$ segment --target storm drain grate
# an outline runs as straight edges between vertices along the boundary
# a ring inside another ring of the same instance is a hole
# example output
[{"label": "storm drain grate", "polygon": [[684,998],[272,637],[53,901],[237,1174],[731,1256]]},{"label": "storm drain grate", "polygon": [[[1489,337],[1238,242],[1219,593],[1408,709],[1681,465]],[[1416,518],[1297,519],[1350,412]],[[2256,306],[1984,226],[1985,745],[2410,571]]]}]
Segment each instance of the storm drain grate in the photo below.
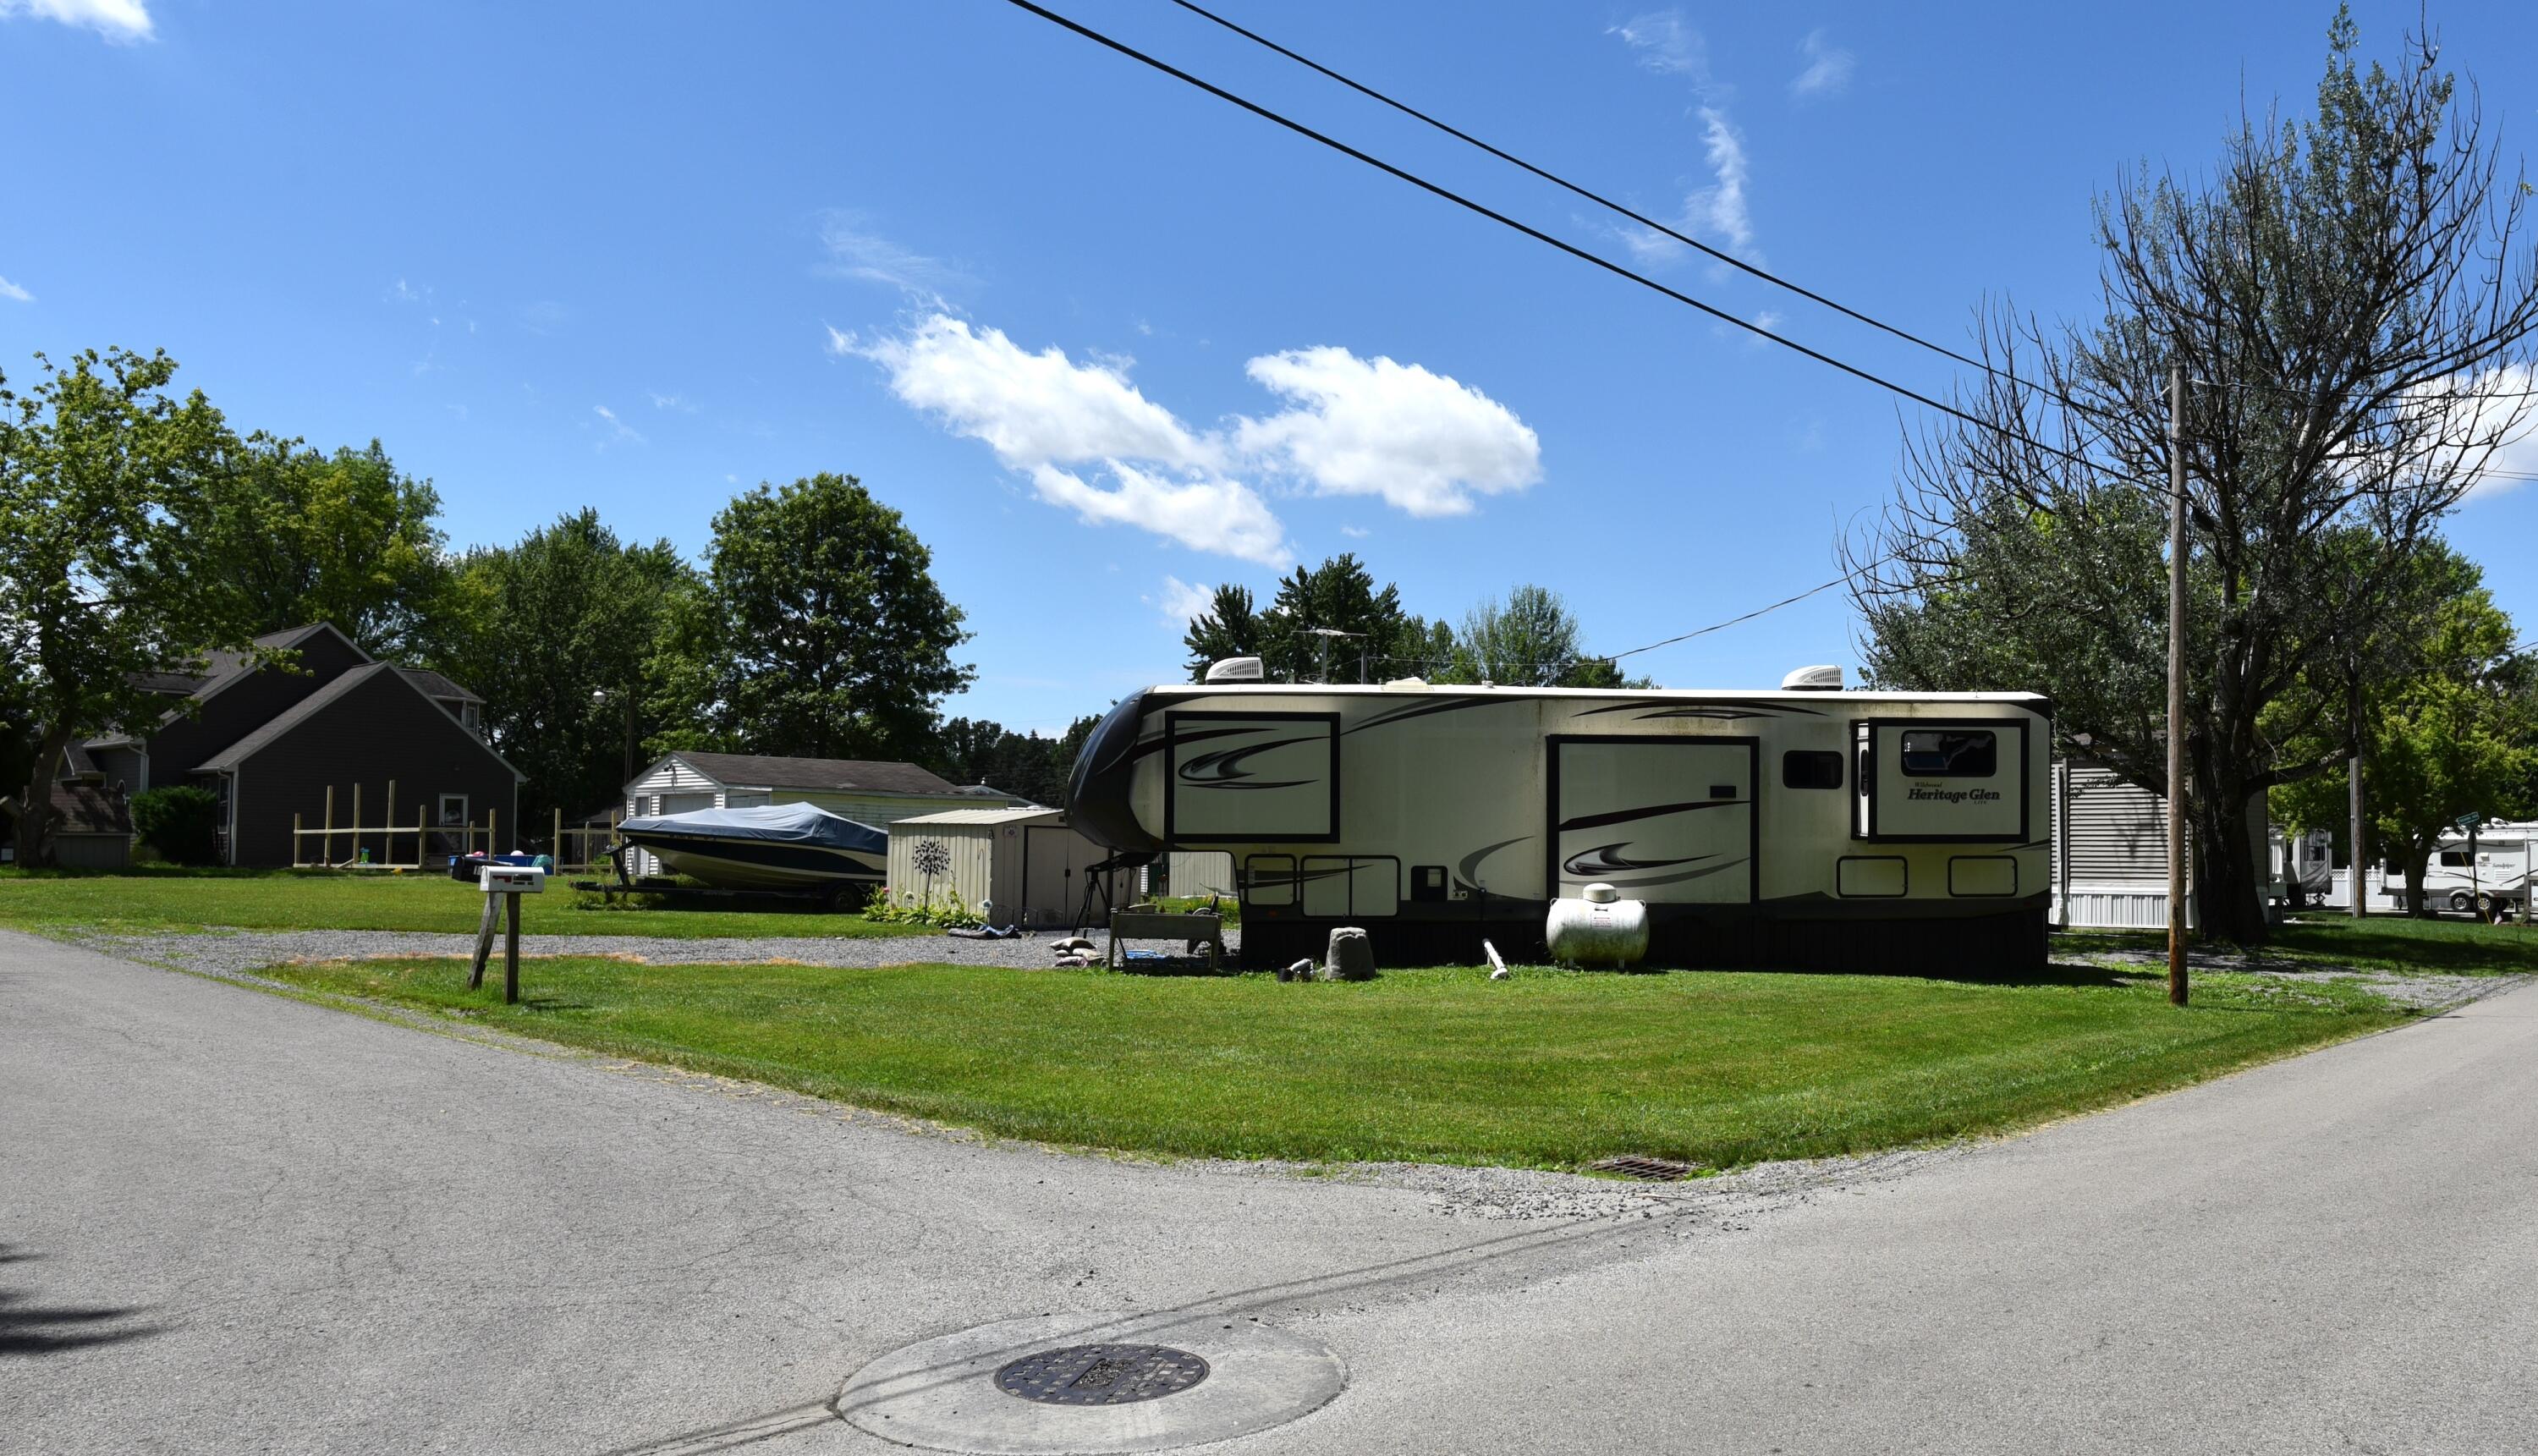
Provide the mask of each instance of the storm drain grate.
[{"label": "storm drain grate", "polygon": [[1694,1176],[1702,1170],[1696,1165],[1664,1159],[1636,1156],[1625,1156],[1602,1159],[1588,1165],[1591,1169],[1647,1181],[1678,1181]]},{"label": "storm drain grate", "polygon": [[1009,1394],[1039,1403],[1079,1406],[1108,1406],[1151,1400],[1186,1391],[1206,1379],[1211,1369],[1205,1358],[1186,1351],[1155,1345],[1094,1344],[1035,1353],[1007,1363],[996,1371],[995,1384]]}]

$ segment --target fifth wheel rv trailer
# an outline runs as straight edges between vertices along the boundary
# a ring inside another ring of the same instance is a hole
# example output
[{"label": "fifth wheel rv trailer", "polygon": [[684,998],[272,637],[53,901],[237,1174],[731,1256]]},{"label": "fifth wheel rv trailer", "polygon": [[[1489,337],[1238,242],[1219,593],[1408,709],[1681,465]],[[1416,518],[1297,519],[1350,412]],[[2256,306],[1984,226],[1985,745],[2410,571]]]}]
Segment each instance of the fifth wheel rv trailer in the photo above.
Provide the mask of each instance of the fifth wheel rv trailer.
[{"label": "fifth wheel rv trailer", "polygon": [[1478,959],[1485,937],[1505,954],[1541,955],[1550,905],[1603,883],[1647,906],[1653,962],[2015,970],[2043,963],[2049,896],[2049,700],[2036,695],[1840,692],[1837,669],[1806,669],[1774,692],[1600,691],[1497,687],[1278,685],[1227,679],[1257,667],[1236,658],[1205,684],[1152,687],[1119,702],[1088,739],[1070,776],[1068,822],[1123,856],[1207,849],[1231,854],[1242,909],[1244,962],[1270,965],[1318,952],[1332,927],[1363,926],[1392,963]]}]

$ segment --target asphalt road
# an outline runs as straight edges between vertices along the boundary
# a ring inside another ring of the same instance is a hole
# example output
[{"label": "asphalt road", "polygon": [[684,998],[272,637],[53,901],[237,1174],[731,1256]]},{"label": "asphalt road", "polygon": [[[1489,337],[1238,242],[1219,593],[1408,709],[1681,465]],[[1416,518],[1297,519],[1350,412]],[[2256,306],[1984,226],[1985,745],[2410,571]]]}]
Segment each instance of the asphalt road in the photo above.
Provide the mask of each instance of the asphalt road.
[{"label": "asphalt road", "polygon": [[1259,1319],[1324,1342],[1348,1362],[1348,1391],[1312,1416],[1215,1451],[2524,1451],[2538,1447],[2538,1403],[2529,1393],[2538,1300],[2538,989],[2126,1109],[1973,1150],[1663,1194],[1609,1188],[1526,1204],[1448,1192],[1071,1157],[910,1132],[889,1120],[711,1082],[435,1034],[0,933],[0,1451],[822,1452],[893,1450],[826,1410],[852,1370],[897,1346],[990,1321],[1082,1310],[1166,1310]]}]

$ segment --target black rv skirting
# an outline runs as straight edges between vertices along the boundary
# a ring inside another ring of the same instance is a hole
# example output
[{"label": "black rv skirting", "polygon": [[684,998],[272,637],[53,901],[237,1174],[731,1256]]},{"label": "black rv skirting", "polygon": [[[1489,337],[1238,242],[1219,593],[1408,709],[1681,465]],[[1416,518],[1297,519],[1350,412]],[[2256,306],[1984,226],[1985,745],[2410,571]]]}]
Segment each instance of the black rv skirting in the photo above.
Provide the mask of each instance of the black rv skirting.
[{"label": "black rv skirting", "polygon": [[[1655,922],[1645,968],[1771,968],[1942,975],[2007,975],[2042,970],[2048,958],[2047,913],[2041,904],[1980,917],[1851,919],[1782,919],[1751,915],[1712,919],[1685,916]],[[1330,929],[1358,922],[1369,934],[1378,966],[1479,963],[1484,936],[1512,963],[1540,963],[1548,958],[1542,932],[1545,910],[1536,906],[1530,915],[1510,915],[1484,927],[1474,922],[1275,920],[1247,915],[1242,926],[1240,963],[1248,969],[1273,968],[1325,955]]]}]

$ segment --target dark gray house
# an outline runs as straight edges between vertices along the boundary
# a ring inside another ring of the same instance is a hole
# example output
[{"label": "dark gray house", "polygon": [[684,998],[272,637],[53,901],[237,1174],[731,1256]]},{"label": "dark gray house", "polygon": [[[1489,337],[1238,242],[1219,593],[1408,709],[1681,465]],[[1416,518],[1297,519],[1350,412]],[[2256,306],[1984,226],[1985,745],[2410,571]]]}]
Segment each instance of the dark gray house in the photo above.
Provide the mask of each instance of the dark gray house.
[{"label": "dark gray house", "polygon": [[[230,864],[280,867],[295,862],[294,818],[310,829],[321,827],[331,787],[337,826],[350,826],[353,789],[362,789],[364,826],[384,823],[387,785],[396,784],[395,826],[411,829],[419,814],[430,826],[484,825],[490,812],[505,827],[516,826],[518,773],[485,742],[481,698],[439,674],[375,661],[331,626],[321,624],[258,637],[257,646],[297,652],[297,665],[255,664],[241,654],[214,654],[202,676],[161,675],[146,684],[169,698],[169,709],[148,733],[102,735],[79,746],[100,781],[130,793],[174,783],[198,783],[221,796],[224,851]],[[386,847],[370,837],[374,854]]]}]

